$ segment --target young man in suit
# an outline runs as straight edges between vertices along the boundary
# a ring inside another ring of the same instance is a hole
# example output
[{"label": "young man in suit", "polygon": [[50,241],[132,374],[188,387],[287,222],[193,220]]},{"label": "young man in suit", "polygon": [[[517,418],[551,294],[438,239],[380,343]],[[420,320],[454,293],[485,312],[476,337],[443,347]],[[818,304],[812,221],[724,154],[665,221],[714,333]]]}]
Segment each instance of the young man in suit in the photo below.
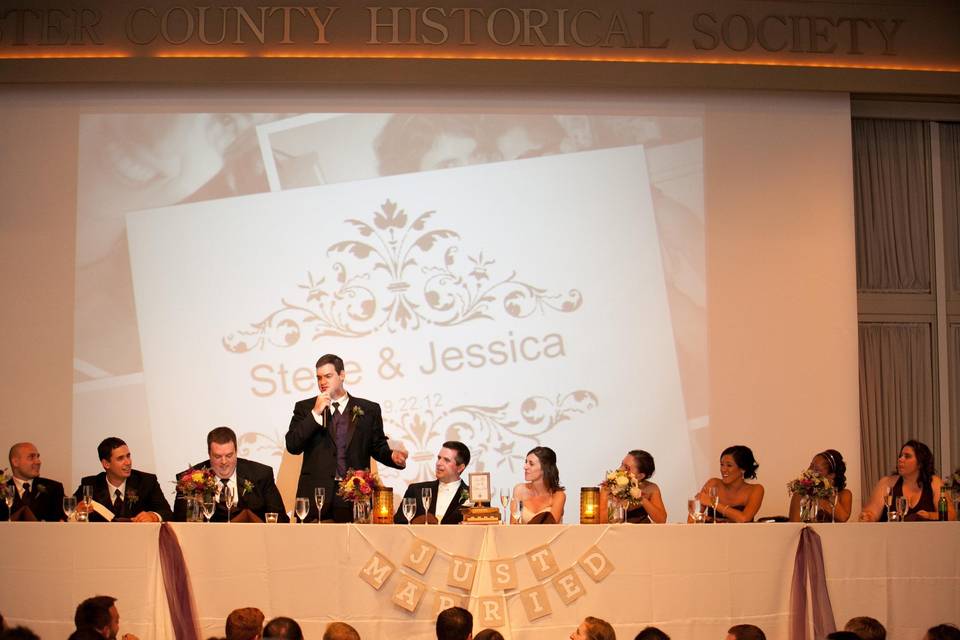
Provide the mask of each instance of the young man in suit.
[{"label": "young man in suit", "polygon": [[[215,495],[216,508],[211,521],[226,522],[228,507],[222,486],[230,486],[233,497],[229,508],[233,516],[246,508],[263,520],[267,512],[278,513],[278,522],[289,522],[281,496],[274,480],[273,470],[270,466],[238,457],[237,436],[230,427],[222,426],[211,430],[207,437],[208,459],[191,467],[186,473],[200,469],[213,469],[219,481]],[[187,500],[178,491],[175,501],[174,517],[180,522],[186,519]]]},{"label": "young man in suit", "polygon": [[316,367],[319,395],[296,403],[286,437],[286,448],[292,455],[304,454],[296,496],[308,498],[311,505],[311,514],[307,519],[316,518],[314,494],[316,487],[324,487],[326,491],[322,520],[330,517],[339,522],[352,521],[352,506],[336,495],[336,478],[343,478],[348,469],[365,469],[370,467],[370,457],[389,467],[401,469],[406,465],[407,451],[391,451],[384,430],[380,406],[372,401],[350,396],[343,387],[345,376],[343,359],[328,353],[317,360]]},{"label": "young man in suit", "polygon": [[[429,488],[433,491],[428,512],[433,516],[442,515],[439,519],[440,524],[459,524],[463,518],[459,508],[465,500],[464,496],[469,487],[461,480],[461,476],[470,460],[470,452],[467,446],[457,441],[446,441],[442,446],[438,454],[435,469],[436,480],[411,484],[407,489],[403,497],[416,499],[417,507],[415,517],[426,514],[422,499],[422,489]],[[402,511],[402,499],[393,521],[398,524],[406,524],[407,521]]]},{"label": "young man in suit", "polygon": [[0,520],[7,520],[23,507],[28,507],[36,519],[42,521],[62,521],[65,516],[62,505],[64,494],[64,488],[60,482],[40,477],[41,459],[38,450],[34,444],[27,442],[23,442],[12,445],[8,457],[12,473],[12,477],[8,484],[14,495],[14,500],[9,512],[4,502],[0,502]]},{"label": "young man in suit", "polygon": [[[79,506],[82,502],[84,485],[93,486],[92,498],[113,513],[115,518],[129,519],[135,522],[155,522],[173,520],[173,514],[155,475],[132,469],[132,454],[124,441],[116,437],[108,437],[98,445],[98,454],[104,471],[94,476],[84,477],[75,493]],[[90,514],[90,521],[104,521],[102,517],[95,512]]]}]

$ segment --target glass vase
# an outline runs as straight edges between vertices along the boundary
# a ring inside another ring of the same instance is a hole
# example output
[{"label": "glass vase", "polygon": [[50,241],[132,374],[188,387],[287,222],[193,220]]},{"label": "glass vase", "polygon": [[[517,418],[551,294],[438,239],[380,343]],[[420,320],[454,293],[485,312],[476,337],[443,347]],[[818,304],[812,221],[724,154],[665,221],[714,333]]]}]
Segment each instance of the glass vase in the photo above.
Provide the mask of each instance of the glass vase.
[{"label": "glass vase", "polygon": [[353,522],[357,524],[369,524],[371,521],[371,509],[369,500],[358,500],[353,503]]}]

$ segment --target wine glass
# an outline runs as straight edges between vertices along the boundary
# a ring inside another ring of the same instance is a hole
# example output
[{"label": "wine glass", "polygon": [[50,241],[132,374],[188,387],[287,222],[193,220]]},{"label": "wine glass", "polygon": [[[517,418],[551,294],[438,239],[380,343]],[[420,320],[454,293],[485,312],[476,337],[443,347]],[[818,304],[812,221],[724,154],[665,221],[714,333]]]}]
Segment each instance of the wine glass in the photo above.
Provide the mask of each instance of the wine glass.
[{"label": "wine glass", "polygon": [[893,505],[893,498],[890,487],[886,487],[883,501],[886,508],[888,519],[889,521],[891,518],[891,508]]},{"label": "wine glass", "polygon": [[295,512],[301,524],[304,520],[309,510],[309,500],[305,497],[297,497],[295,505]]},{"label": "wine glass", "polygon": [[315,500],[318,510],[318,523],[322,521],[322,510],[325,500],[325,493],[326,495],[325,487],[315,487]]},{"label": "wine glass", "polygon": [[202,502],[201,503],[204,517],[209,524],[215,511],[216,503],[212,494],[208,494],[201,498]]},{"label": "wine glass", "polygon": [[719,517],[718,511],[719,501],[719,491],[717,486],[713,485],[708,488],[708,494],[710,498],[713,509],[713,521],[715,525],[718,521]]},{"label": "wine glass", "polygon": [[226,503],[227,513],[227,523],[231,522],[231,514],[234,502],[234,492],[233,487],[229,484],[224,484],[222,487],[223,496]]},{"label": "wine glass", "polygon": [[523,508],[523,501],[518,498],[512,501],[512,508],[513,522],[517,523],[521,523],[522,512]]},{"label": "wine glass", "polygon": [[908,511],[908,507],[907,498],[903,496],[899,496],[896,500],[896,510],[899,521],[903,522]]},{"label": "wine glass", "polygon": [[410,524],[416,512],[416,497],[405,497],[403,499],[402,506],[403,514],[406,519],[408,524]]},{"label": "wine glass", "polygon": [[70,495],[68,496],[64,496],[63,501],[63,511],[67,517],[68,521],[73,517],[76,511],[77,505],[77,501],[76,496]]},{"label": "wine glass", "polygon": [[17,490],[13,487],[8,487],[4,494],[4,501],[6,505],[7,509],[8,517],[8,522],[12,515],[11,511],[12,505],[14,501],[14,492]]},{"label": "wine glass", "polygon": [[92,485],[83,485],[82,490],[82,498],[85,506],[88,512],[88,514],[91,509],[92,503],[92,497],[93,489]]},{"label": "wine glass", "polygon": [[505,524],[509,523],[509,513],[510,493],[510,489],[500,489],[499,493],[501,505],[502,505],[503,509]]},{"label": "wine glass", "polygon": [[831,523],[836,523],[836,514],[835,514],[839,496],[839,492],[837,489],[833,489],[830,494],[830,501],[832,509],[831,512]]},{"label": "wine glass", "polygon": [[429,525],[429,510],[432,499],[432,488],[423,488],[421,494],[422,503],[423,503],[425,511],[425,523]]},{"label": "wine glass", "polygon": [[701,504],[698,496],[693,497],[695,498],[688,499],[688,513],[693,523],[694,524],[702,522],[703,518],[701,511]]}]

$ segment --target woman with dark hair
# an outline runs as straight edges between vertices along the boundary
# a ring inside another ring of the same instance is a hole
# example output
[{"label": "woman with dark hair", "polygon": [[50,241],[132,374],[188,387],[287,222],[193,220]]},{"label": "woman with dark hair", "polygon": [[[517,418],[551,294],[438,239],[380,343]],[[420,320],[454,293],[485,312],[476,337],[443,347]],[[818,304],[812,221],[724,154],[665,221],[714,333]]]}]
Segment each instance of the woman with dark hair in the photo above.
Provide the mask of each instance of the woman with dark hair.
[{"label": "woman with dark hair", "polygon": [[512,516],[512,521],[526,524],[541,514],[549,513],[555,523],[562,521],[566,496],[564,489],[560,484],[555,452],[548,447],[537,446],[528,452],[524,464],[525,482],[514,486],[511,508],[511,515],[517,512],[516,505],[521,505],[519,520]]},{"label": "woman with dark hair", "polygon": [[629,452],[624,458],[620,467],[638,480],[640,494],[639,499],[639,505],[627,512],[627,521],[637,523],[665,523],[667,516],[659,488],[655,483],[649,481],[655,470],[655,464],[652,455],[645,451],[637,449]]},{"label": "woman with dark hair", "polygon": [[[829,480],[837,493],[836,509],[834,514],[833,501],[825,498],[819,500],[819,506],[816,520],[826,522],[846,522],[850,517],[852,505],[852,492],[846,488],[846,465],[841,454],[837,450],[827,449],[815,455],[808,468]],[[790,522],[800,522],[801,495],[793,494],[790,504],[789,517]]]},{"label": "woman with dark hair", "polygon": [[[860,514],[860,520],[872,522],[889,520],[884,498],[891,496],[891,505],[895,510],[896,500],[901,496],[906,498],[908,510],[904,519],[908,521],[923,521],[938,520],[937,505],[940,496],[942,481],[935,473],[933,454],[927,445],[915,440],[909,440],[901,447],[897,462],[897,468],[892,474],[881,478],[875,486],[870,499]],[[953,504],[948,500],[948,520],[955,520],[956,516]]]},{"label": "woman with dark hair", "polygon": [[[764,487],[759,484],[750,484],[745,481],[756,478],[756,470],[759,466],[750,448],[743,445],[736,445],[724,449],[720,458],[720,477],[709,479],[698,494],[698,499],[705,508],[706,521],[729,522],[752,522],[760,508],[764,494]],[[718,503],[714,514],[714,494]]]}]

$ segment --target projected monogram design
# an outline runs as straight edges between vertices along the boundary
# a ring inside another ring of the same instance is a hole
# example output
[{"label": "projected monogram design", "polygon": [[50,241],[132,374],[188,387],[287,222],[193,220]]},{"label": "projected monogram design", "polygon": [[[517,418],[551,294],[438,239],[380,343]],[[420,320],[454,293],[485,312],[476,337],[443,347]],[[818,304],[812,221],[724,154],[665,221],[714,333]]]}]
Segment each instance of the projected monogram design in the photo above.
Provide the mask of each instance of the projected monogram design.
[{"label": "projected monogram design", "polygon": [[325,336],[360,337],[383,331],[417,330],[422,325],[453,326],[480,320],[493,320],[500,309],[508,316],[518,318],[551,311],[566,313],[577,310],[582,305],[582,295],[576,288],[564,293],[553,293],[518,279],[515,270],[506,274],[496,268],[496,261],[482,254],[463,258],[454,242],[461,237],[452,229],[428,228],[435,211],[427,211],[412,219],[392,201],[386,200],[367,222],[356,219],[345,220],[359,237],[331,244],[326,253],[349,256],[358,263],[356,273],[351,274],[344,262],[335,262],[331,268],[336,281],[331,283],[308,272],[306,282],[299,285],[301,299],[294,301],[282,298],[280,307],[258,322],[224,337],[223,344],[228,351],[242,353],[271,346],[284,348],[294,346],[306,335],[313,341]]},{"label": "projected monogram design", "polygon": [[588,413],[598,406],[598,397],[592,392],[584,389],[553,397],[531,396],[519,403],[507,403],[496,406],[462,405],[438,414],[428,410],[403,414],[396,420],[385,415],[385,426],[390,434],[401,439],[410,452],[409,460],[416,468],[416,481],[433,479],[436,453],[442,443],[448,440],[470,442],[472,457],[477,461],[471,464],[474,471],[489,470],[490,461],[494,461],[495,469],[506,468],[512,473],[521,469],[527,451],[540,443],[540,437],[574,416]]}]

